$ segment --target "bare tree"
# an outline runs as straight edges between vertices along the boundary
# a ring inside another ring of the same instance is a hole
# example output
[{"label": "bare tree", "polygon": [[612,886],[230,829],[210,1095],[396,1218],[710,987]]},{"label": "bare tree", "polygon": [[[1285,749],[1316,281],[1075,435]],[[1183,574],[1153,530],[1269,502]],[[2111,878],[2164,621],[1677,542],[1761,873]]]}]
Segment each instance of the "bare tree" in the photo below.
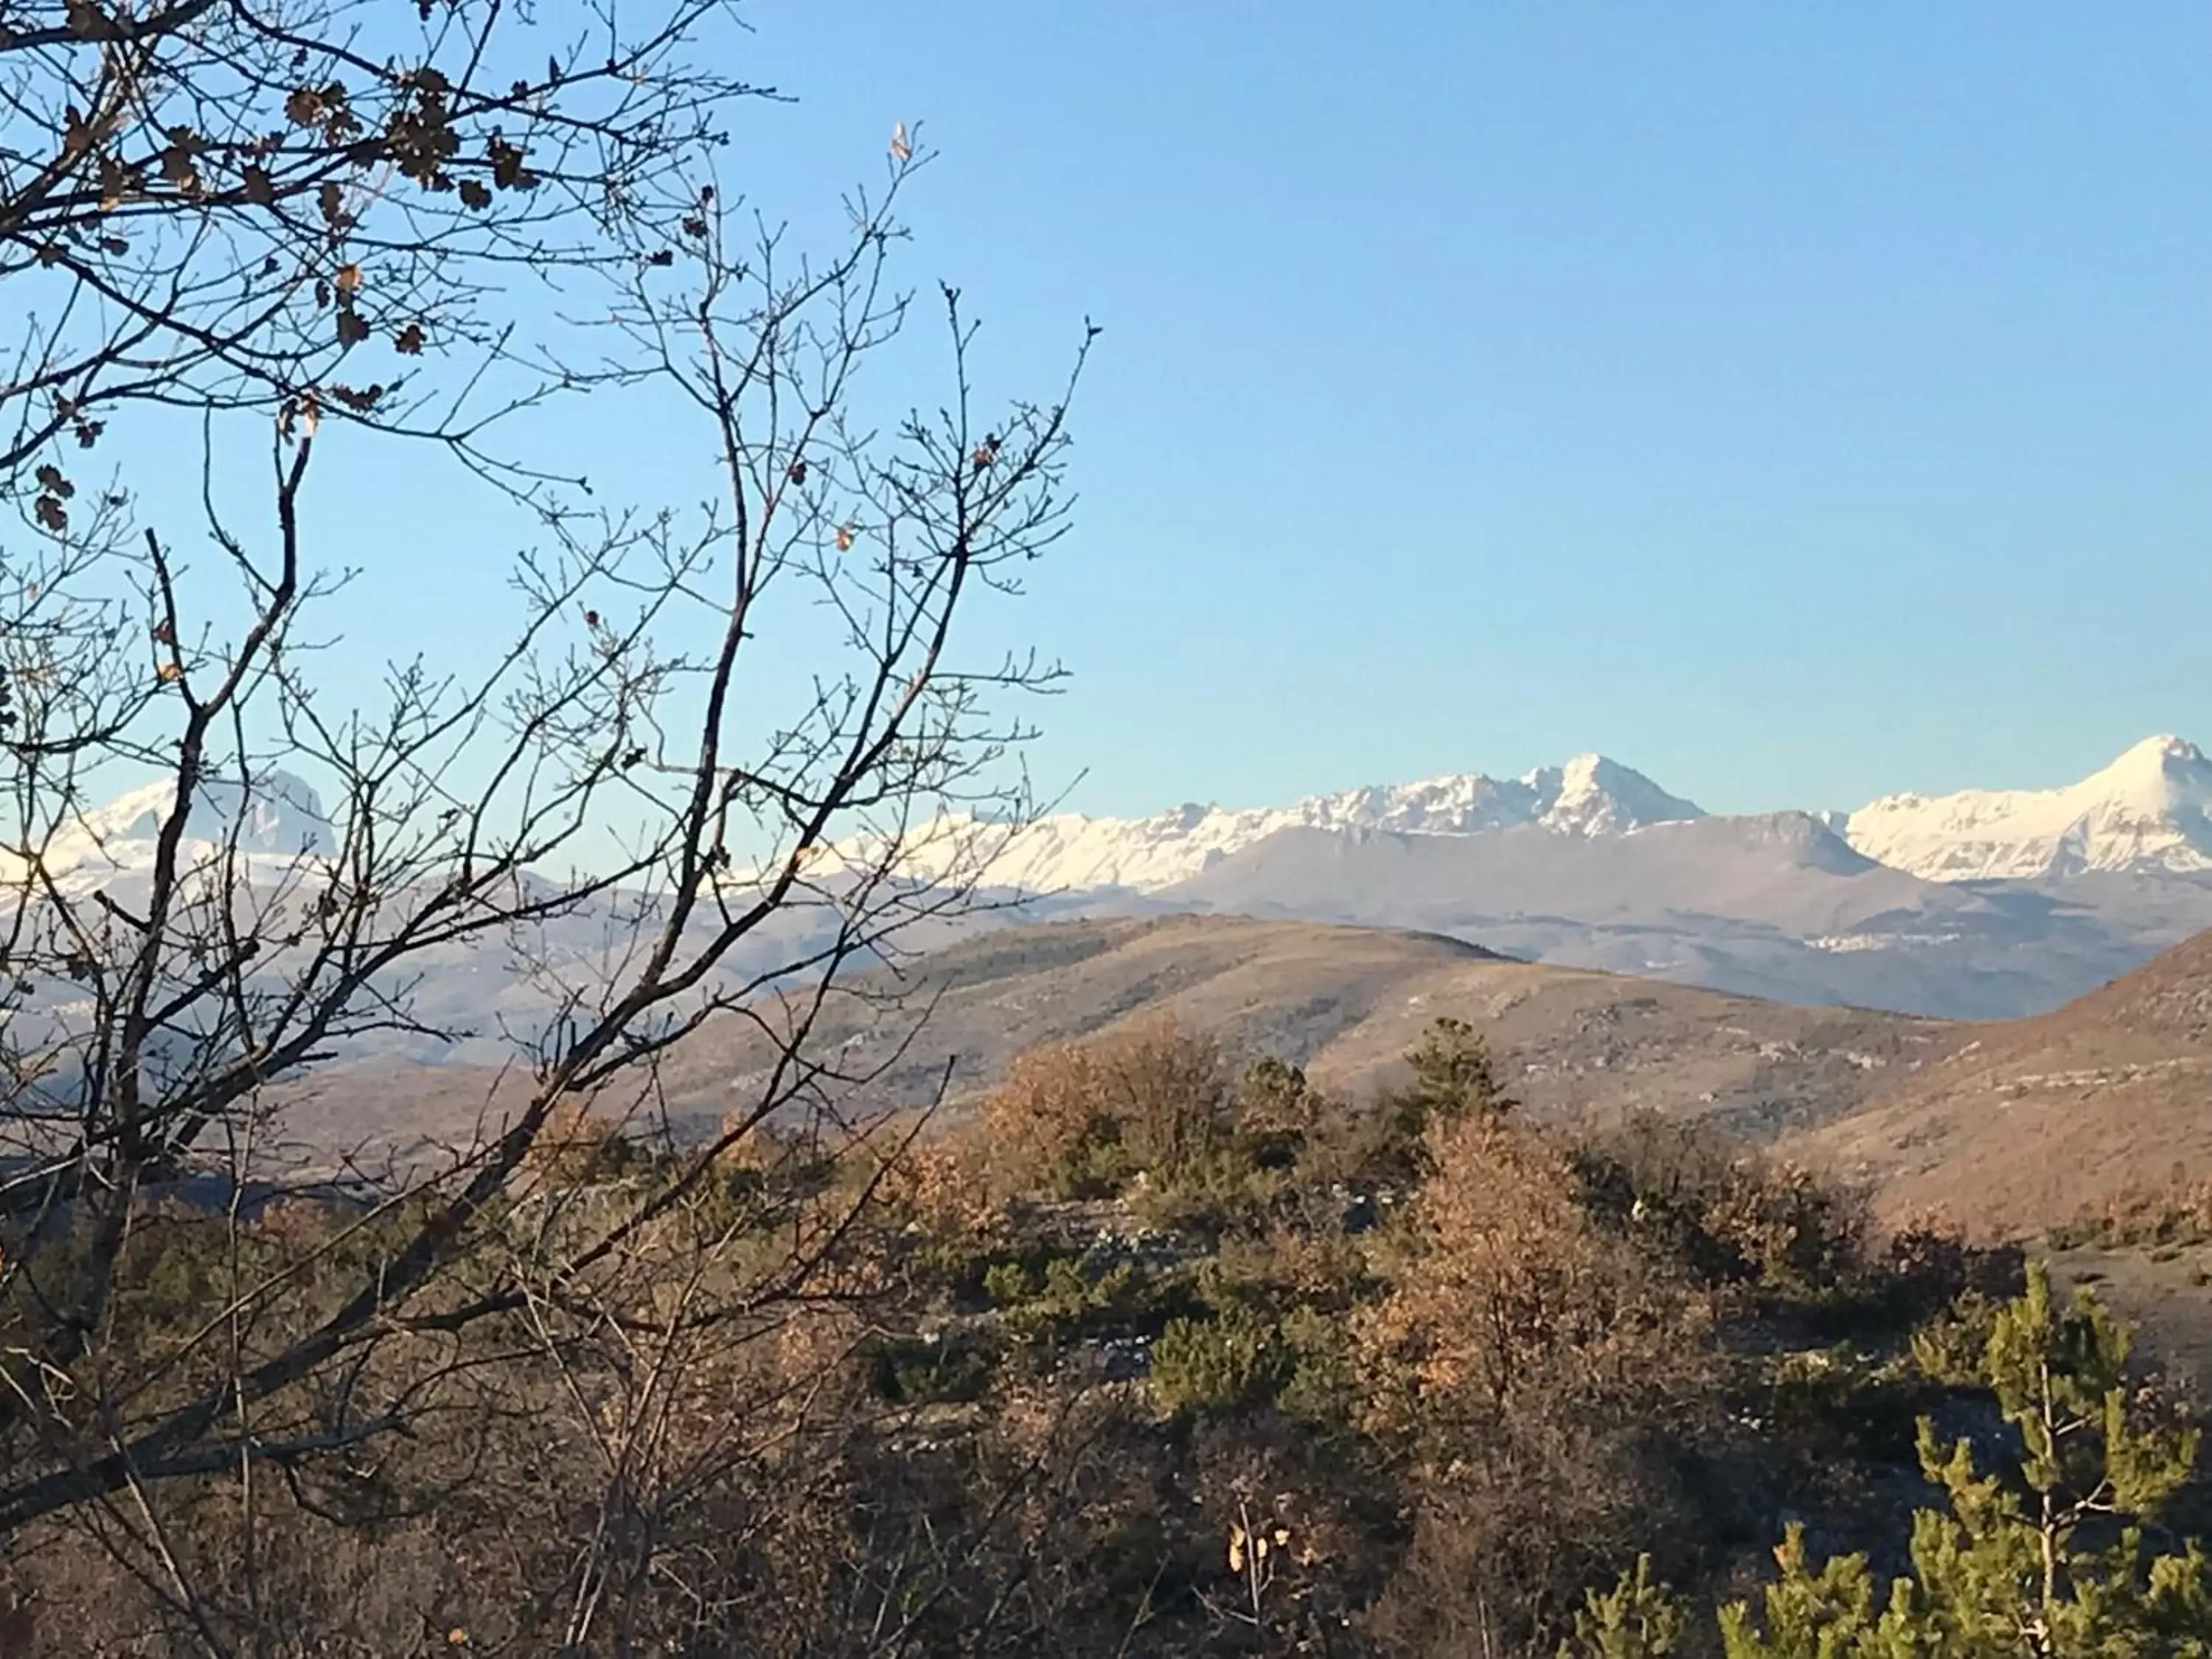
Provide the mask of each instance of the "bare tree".
[{"label": "bare tree", "polygon": [[[608,1332],[605,1282],[698,1200],[726,1151],[769,1121],[830,1104],[848,1079],[805,1037],[842,970],[964,902],[964,883],[908,857],[913,833],[950,806],[1017,817],[1024,803],[1000,763],[1024,734],[1006,699],[1052,684],[1048,665],[967,655],[958,622],[1062,533],[1066,394],[985,410],[971,383],[975,331],[951,288],[929,305],[950,375],[942,406],[878,427],[860,413],[859,373],[909,321],[896,203],[923,158],[901,132],[882,185],[850,200],[851,234],[825,258],[804,254],[714,171],[726,118],[755,89],[717,70],[734,37],[721,6],[677,0],[648,13],[426,0],[402,18],[364,3],[185,0],[143,10],[72,0],[0,20],[0,268],[31,327],[1,397],[0,474],[23,520],[0,550],[0,778],[6,803],[0,1124],[9,1146],[0,1284],[0,1540],[66,1521],[97,1532],[211,1652],[239,1651],[240,1607],[210,1601],[179,1559],[164,1492],[208,1475],[295,1488],[375,1464],[373,1444],[463,1398],[486,1352]],[[392,664],[381,707],[342,707],[321,684],[343,577],[317,487],[329,453],[373,447],[419,478],[441,467],[528,518],[510,617],[479,664]],[[246,1226],[246,1182],[287,1133],[277,1103],[336,1060],[397,1035],[423,1048],[501,1034],[422,1005],[427,968],[467,951],[528,993],[509,1093],[445,1155],[354,1184],[354,1218],[288,1253]],[[714,1137],[596,1206],[518,1222],[539,1142],[579,1111],[653,1111],[658,1057],[711,1020],[744,1021],[769,1039],[774,1062]],[[563,398],[711,443],[720,465],[702,507],[611,502],[535,459],[533,416]],[[150,1310],[145,1274],[161,1256],[151,1194],[210,1168],[231,1207],[187,1309]],[[772,1330],[768,1302],[815,1295],[836,1218],[748,1280],[746,1330]],[[256,814],[312,787],[327,809],[303,842],[272,845]],[[94,810],[118,781],[146,784],[135,824]],[[235,484],[237,456],[260,451],[258,501]]]}]

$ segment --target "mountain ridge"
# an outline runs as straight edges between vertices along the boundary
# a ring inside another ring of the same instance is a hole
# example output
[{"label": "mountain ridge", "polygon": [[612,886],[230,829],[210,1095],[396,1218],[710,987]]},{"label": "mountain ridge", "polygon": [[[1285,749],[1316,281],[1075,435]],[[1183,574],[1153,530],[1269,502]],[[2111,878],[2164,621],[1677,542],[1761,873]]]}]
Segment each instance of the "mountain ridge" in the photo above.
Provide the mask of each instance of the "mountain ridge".
[{"label": "mountain ridge", "polygon": [[[1437,835],[1479,835],[1534,825],[1561,836],[1581,837],[1620,834],[1661,822],[1688,821],[1707,816],[1697,804],[1671,794],[1639,772],[1593,752],[1504,780],[1480,773],[1449,774],[1401,784],[1377,784],[1305,797],[1284,807],[1233,808],[1194,802],[1134,819],[1055,813],[1016,826],[951,814],[924,826],[900,852],[908,863],[933,875],[960,873],[985,885],[1042,893],[1119,888],[1146,893],[1169,887],[1282,829],[1379,830]],[[881,843],[870,839],[840,849],[846,861],[858,863],[874,857]]]},{"label": "mountain ridge", "polygon": [[[1433,1018],[1449,1013],[1480,1019],[1516,1095],[1543,1115],[1646,1109],[1711,1119],[1757,1138],[1847,1115],[1889,1076],[1931,1064],[1962,1040],[1958,1026],[1876,1010],[1803,1006],[1511,957],[1439,933],[1277,919],[1181,915],[1063,920],[964,939],[902,970],[896,985],[908,1002],[932,1010],[915,1040],[878,996],[831,999],[815,1040],[860,1072],[884,1062],[880,1104],[927,1100],[950,1079],[947,1098],[957,1103],[992,1085],[1020,1051],[1164,1017],[1220,1040],[1233,1054],[1268,1054],[1308,1068],[1316,1082],[1358,1093],[1393,1077]],[[672,1054],[661,1087],[672,1109],[709,1122],[717,1101],[774,1064],[773,1052],[750,1023],[726,1019]]]},{"label": "mountain ridge", "polygon": [[[202,848],[232,842],[246,857],[282,859],[335,852],[339,838],[315,788],[290,772],[271,769],[246,782],[227,775],[202,780],[185,820],[185,841]],[[93,884],[114,873],[151,868],[161,829],[174,811],[179,787],[170,775],[124,792],[101,805],[81,810],[63,823],[35,856],[47,877],[72,878],[76,886]],[[0,868],[12,873],[25,861],[20,851],[0,852]]]},{"label": "mountain ridge", "polygon": [[[1157,916],[1172,911],[1416,930],[1468,941],[1527,959],[1805,1005],[1856,1006],[1944,1018],[2002,1019],[2041,1012],[2128,970],[2212,919],[2212,855],[2196,868],[2195,775],[2212,767],[2180,738],[2153,738],[2067,791],[1885,798],[1881,812],[1713,815],[1631,769],[1595,754],[1503,781],[1477,772],[1314,796],[1285,808],[1230,809],[1195,804],[1137,821],[1054,815],[1024,827],[938,819],[896,848],[848,843],[825,851],[806,900],[776,918],[724,965],[740,981],[836,927],[840,858],[855,875],[887,853],[912,877],[951,876],[981,890],[973,911],[932,922],[915,945],[1064,916]],[[495,950],[455,949],[418,958],[410,994],[427,1024],[459,1038],[379,1039],[379,1045],[474,1063],[501,1050],[503,1031],[546,1012]],[[272,773],[257,791],[210,786],[189,826],[197,842],[236,832],[249,876],[280,879],[337,845],[338,836],[305,781]],[[152,839],[173,799],[157,785],[87,811],[46,866],[77,861],[64,887],[112,886],[125,901],[151,866]],[[537,943],[590,981],[619,958],[622,906],[609,901],[548,920]],[[1954,821],[2037,873],[2025,878],[1984,878],[1990,860],[1969,837],[1929,876],[1866,831],[1872,823],[1923,854]],[[2037,842],[2077,824],[2071,863]]]},{"label": "mountain ridge", "polygon": [[[958,873],[987,886],[1042,894],[1170,890],[1285,829],[1469,836],[1505,834],[1532,827],[1567,840],[1628,836],[1716,817],[1625,764],[1595,752],[1505,780],[1475,771],[1306,797],[1286,806],[1234,808],[1194,803],[1136,819],[1060,812],[1017,827],[951,815],[923,826],[902,854],[932,874]],[[2194,744],[2167,735],[2136,743],[2108,765],[2074,783],[2041,790],[1966,790],[1940,796],[1889,794],[1853,811],[1803,811],[1863,857],[1932,882],[2056,879],[2086,872],[2199,874],[2212,871],[2212,763]],[[872,843],[844,849],[854,861],[877,850]],[[1780,814],[1724,815],[1767,820]]]},{"label": "mountain ridge", "polygon": [[1910,794],[1884,797],[1850,815],[1845,834],[1855,846],[1882,861],[1935,880],[2031,879],[2098,871],[2212,871],[2212,763],[2196,744],[2169,734],[2143,739],[2104,768],[2074,784],[2044,789],[1959,792],[1935,798]]}]

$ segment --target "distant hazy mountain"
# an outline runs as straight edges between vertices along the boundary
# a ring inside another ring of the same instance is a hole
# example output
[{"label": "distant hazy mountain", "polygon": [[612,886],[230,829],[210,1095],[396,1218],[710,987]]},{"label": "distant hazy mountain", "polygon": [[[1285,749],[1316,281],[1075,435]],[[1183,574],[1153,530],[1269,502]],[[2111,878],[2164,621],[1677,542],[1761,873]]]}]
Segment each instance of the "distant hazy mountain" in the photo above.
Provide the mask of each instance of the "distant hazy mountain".
[{"label": "distant hazy mountain", "polygon": [[2107,767],[2075,784],[2048,790],[1971,791],[1936,798],[1906,794],[1881,799],[1850,815],[1846,833],[1855,848],[1884,862],[1935,880],[2042,878],[2093,871],[2197,872],[2212,870],[2212,763],[2197,746],[2175,737],[2160,735],[2134,745]]},{"label": "distant hazy mountain", "polygon": [[2063,893],[2016,884],[1932,884],[1863,856],[1810,814],[1786,813],[1664,824],[1623,836],[1565,841],[1526,828],[1492,836],[1449,836],[1286,830],[1146,900],[1151,906],[1433,930],[1536,960],[1635,975],[1802,1003],[1841,1003],[1956,1018],[1997,1018],[2051,1006],[2131,968],[2171,939],[2149,920],[2212,926],[2212,883],[2175,884],[2161,902],[2118,924]]},{"label": "distant hazy mountain", "polygon": [[1150,893],[1172,885],[1283,830],[1382,830],[1462,836],[1529,828],[1565,838],[1620,835],[1647,825],[1703,817],[1699,806],[1668,793],[1633,769],[1593,753],[1505,781],[1469,773],[1314,797],[1279,808],[1233,809],[1193,804],[1134,821],[1055,814],[1014,830],[964,817],[942,818],[920,833],[908,854],[911,862],[938,871],[972,872],[984,885],[1042,893],[1090,891],[1109,887]]},{"label": "distant hazy mountain", "polygon": [[[185,840],[210,848],[234,845],[246,856],[289,861],[303,854],[334,852],[338,840],[314,788],[288,772],[270,771],[246,787],[228,777],[208,779],[201,786],[185,818]],[[126,792],[107,805],[86,811],[62,826],[39,854],[46,873],[77,889],[103,884],[118,875],[151,870],[161,830],[173,811],[178,791],[172,777]],[[0,852],[0,876],[7,873],[13,856]],[[196,860],[189,845],[182,864],[187,868]]]},{"label": "distant hazy mountain", "polygon": [[[316,790],[295,776],[280,770],[264,775],[250,787],[241,787],[234,778],[211,778],[202,782],[186,820],[186,833],[201,840],[222,841],[235,825],[239,843],[245,850],[276,854],[331,849],[335,836]],[[173,808],[177,794],[175,781],[170,777],[126,793],[107,805],[84,814],[70,843],[88,849],[96,845],[118,848],[133,842],[152,842]]]},{"label": "distant hazy mountain", "polygon": [[[642,895],[620,890],[595,895],[514,928],[501,927],[415,951],[370,989],[405,1006],[408,1018],[394,1028],[333,1036],[327,1047],[344,1058],[392,1057],[496,1064],[510,1059],[581,1000],[584,1006],[634,963],[635,929],[660,924],[666,910]],[[235,847],[260,927],[270,935],[254,969],[258,984],[283,985],[316,955],[319,936],[310,925],[305,943],[286,947],[275,939],[311,913],[318,866],[343,842],[314,788],[295,775],[271,770],[245,788],[225,778],[204,783],[187,815],[180,868],[189,874],[223,867],[225,849]],[[64,894],[80,897],[97,889],[128,910],[143,909],[156,860],[157,837],[176,805],[173,779],[137,788],[82,813],[40,849],[40,863]],[[834,880],[804,890],[746,937],[698,988],[702,996],[757,979],[823,951],[837,936],[843,915]],[[79,986],[52,975],[9,1012],[20,1040],[33,1030],[62,1050],[79,1042],[94,1012]],[[958,917],[922,920],[901,938],[910,949],[928,949],[963,933]],[[410,894],[394,892],[372,939],[387,937],[410,906]],[[179,949],[163,964],[182,984],[201,973],[198,960]],[[21,859],[0,850],[0,883],[21,880]],[[191,1032],[177,1033],[178,1064],[190,1064]],[[711,911],[693,924],[695,943],[719,924]],[[878,890],[879,903],[896,902],[893,890]],[[880,959],[863,951],[860,966]]]},{"label": "distant hazy mountain", "polygon": [[[1111,888],[1154,894],[1176,885],[1285,830],[1484,837],[1530,829],[1567,842],[1616,838],[1708,817],[1699,807],[1622,763],[1592,753],[1510,780],[1470,773],[1308,798],[1283,807],[1231,808],[1194,804],[1135,820],[1057,814],[1016,829],[956,816],[921,830],[906,853],[910,863],[936,873],[957,870],[989,886],[1043,894],[1088,894]],[[2212,873],[2212,764],[2196,746],[2172,736],[2140,742],[2107,767],[2075,784],[2042,791],[1966,792],[1941,798],[1891,795],[1856,811],[1802,813],[1868,859],[1930,881],[2035,880],[2094,872],[2160,875]]]},{"label": "distant hazy mountain", "polygon": [[[1132,821],[1060,814],[1018,829],[957,817],[928,824],[902,850],[910,876],[957,873],[1010,903],[981,918],[930,925],[927,943],[1055,915],[1151,915],[1184,910],[1429,930],[1524,957],[1808,1004],[1846,1004],[1952,1018],[2007,1018],[2048,1010],[2125,971],[2212,921],[2212,762],[2177,738],[2140,744],[2091,778],[2059,790],[1888,797],[1856,812],[1712,817],[1633,769],[1594,754],[1507,780],[1471,773],[1312,797],[1283,807],[1190,806]],[[425,1039],[416,1052],[487,1059],[549,1012],[557,994],[516,977],[507,953],[486,945],[441,950],[410,964],[424,1020],[477,1035],[459,1044]],[[211,786],[194,811],[191,831],[281,865],[335,844],[336,836],[311,787],[276,774],[249,791]],[[128,888],[145,867],[171,796],[156,787],[88,814],[48,861],[74,867],[71,882]],[[536,944],[570,982],[590,982],[621,958],[631,904],[617,894],[548,921]],[[836,925],[835,902],[784,915],[726,966],[732,975],[754,972]]]},{"label": "distant hazy mountain", "polygon": [[1860,811],[1713,817],[1632,769],[1594,755],[1504,782],[1476,774],[1314,798],[1278,809],[1193,807],[1137,821],[1059,816],[1012,833],[963,819],[925,831],[919,856],[939,869],[957,867],[994,887],[1043,895],[1091,911],[1189,909],[1436,930],[1521,956],[1804,1002],[1844,1002],[1955,1018],[2010,1017],[2046,1010],[2095,987],[2212,921],[2212,763],[2179,738],[2142,742],[2092,777],[2059,790],[1887,798]]}]

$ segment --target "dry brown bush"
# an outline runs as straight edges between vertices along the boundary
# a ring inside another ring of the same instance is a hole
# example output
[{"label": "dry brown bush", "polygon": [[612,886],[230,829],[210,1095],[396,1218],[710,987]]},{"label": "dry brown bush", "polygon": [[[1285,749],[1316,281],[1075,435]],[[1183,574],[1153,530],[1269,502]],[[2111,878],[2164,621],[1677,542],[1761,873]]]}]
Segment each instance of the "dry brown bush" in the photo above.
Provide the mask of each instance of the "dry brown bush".
[{"label": "dry brown bush", "polygon": [[1535,1133],[1487,1114],[1431,1131],[1431,1175],[1413,1201],[1391,1291],[1357,1323],[1361,1374],[1369,1381],[1370,1430],[1401,1448],[1417,1498],[1413,1547],[1376,1612],[1376,1632],[1399,1651],[1440,1653],[1508,1651],[1545,1635],[1595,1568],[1625,1547],[1662,1535],[1680,1497],[1671,1467],[1673,1448],[1717,1417],[1721,1384],[1710,1301],[1686,1277],[1592,1223],[1565,1152]]},{"label": "dry brown bush", "polygon": [[726,1113],[721,1121],[714,1161],[717,1167],[725,1170],[763,1173],[784,1164],[793,1151],[786,1137],[746,1107],[737,1107]]},{"label": "dry brown bush", "polygon": [[1213,1041],[1161,1018],[1087,1040],[1037,1048],[1018,1057],[982,1108],[982,1130],[1000,1186],[1015,1188],[1042,1184],[1069,1196],[1110,1193],[1139,1173],[1170,1184],[1193,1172],[1222,1145],[1234,1121],[1234,1091]]},{"label": "dry brown bush", "polygon": [[2107,1246],[2187,1244],[2212,1237],[2212,1183],[2175,1170],[2164,1182],[2131,1186],[2081,1207],[2075,1214],[2049,1230],[2049,1241],[2054,1248],[2073,1248],[2089,1243]]},{"label": "dry brown bush", "polygon": [[1001,1189],[1017,1189],[1073,1168],[1079,1158],[1108,1133],[1099,1104],[1093,1052],[1083,1044],[1064,1042],[1025,1051],[1011,1062],[1005,1078],[987,1099],[981,1111],[981,1132],[994,1181]]},{"label": "dry brown bush", "polygon": [[589,1101],[577,1098],[564,1101],[554,1108],[525,1158],[524,1167],[540,1179],[562,1183],[577,1183],[608,1178],[621,1172],[628,1160],[629,1149],[623,1143],[618,1122],[592,1110]]},{"label": "dry brown bush", "polygon": [[1578,1200],[1574,1174],[1563,1152],[1539,1136],[1492,1118],[1473,1117],[1431,1137],[1436,1170],[1414,1200],[1404,1260],[1393,1290],[1366,1322],[1361,1336],[1383,1385],[1376,1410],[1404,1424],[1488,1418],[1549,1400],[1596,1406],[1623,1403],[1695,1366],[1696,1342],[1682,1340],[1710,1324],[1710,1310],[1689,1285],[1640,1252],[1595,1228]]},{"label": "dry brown bush", "polygon": [[1802,1287],[1831,1281],[1847,1273],[1863,1255],[1869,1227],[1870,1210],[1864,1193],[1826,1182],[1802,1166],[1743,1158],[1735,1164],[1730,1188],[1708,1213],[1707,1224],[1714,1234],[1771,1285]]},{"label": "dry brown bush", "polygon": [[1107,1111],[1121,1127],[1121,1139],[1136,1168],[1167,1182],[1182,1177],[1217,1152],[1229,1133],[1234,1118],[1233,1093],[1218,1046],[1210,1036],[1187,1030],[1169,1018],[1117,1031],[1097,1044],[1098,1079]]}]

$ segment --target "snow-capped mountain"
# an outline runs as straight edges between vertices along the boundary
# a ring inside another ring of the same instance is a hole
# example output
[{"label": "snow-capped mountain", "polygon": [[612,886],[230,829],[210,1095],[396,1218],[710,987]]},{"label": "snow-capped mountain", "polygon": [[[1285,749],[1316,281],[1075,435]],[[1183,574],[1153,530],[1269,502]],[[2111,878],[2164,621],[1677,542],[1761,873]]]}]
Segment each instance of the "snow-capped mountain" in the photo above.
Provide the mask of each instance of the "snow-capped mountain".
[{"label": "snow-capped mountain", "polygon": [[[1309,798],[1285,807],[1237,809],[1193,805],[1135,820],[1057,814],[1016,829],[958,817],[938,820],[915,836],[909,864],[931,876],[956,872],[987,886],[1041,894],[1166,890],[1286,829],[1475,836],[1526,829],[1573,839],[1607,838],[1706,817],[1701,809],[1630,768],[1595,754],[1505,780],[1471,773]],[[2092,872],[2167,875],[2212,872],[2212,760],[2182,738],[2160,735],[2134,745],[2106,767],[2075,784],[2045,790],[1972,791],[1936,798],[1900,793],[1853,811],[1808,814],[1865,857],[1929,881],[2042,880]]]},{"label": "snow-capped mountain", "polygon": [[[2140,743],[2104,769],[2064,789],[1887,797],[1855,812],[1712,817],[1632,769],[1594,755],[1505,779],[1471,773],[1311,797],[1279,808],[1192,805],[1133,820],[1059,814],[1022,826],[942,817],[906,838],[896,862],[909,878],[951,875],[1011,902],[945,918],[932,940],[1058,915],[1206,910],[1420,929],[1560,964],[1650,975],[1788,1001],[1844,1003],[1944,1016],[2010,1017],[2041,1011],[2100,984],[2212,921],[2212,761],[2178,738]],[[279,876],[337,841],[311,787],[277,773],[249,789],[210,785],[189,821],[195,842],[220,844],[235,832],[250,873]],[[471,1056],[548,1011],[495,950],[459,947],[410,964],[413,1000],[427,1023],[483,1034],[476,1048],[426,1047]],[[173,796],[152,787],[89,812],[46,860],[65,888],[128,887],[143,878]],[[837,865],[872,863],[882,849],[855,842],[822,854],[826,884],[766,933],[731,975],[759,973],[837,921]],[[619,953],[635,911],[612,896],[551,922],[535,945],[584,980]]]},{"label": "snow-capped mountain", "polygon": [[[216,778],[203,781],[186,818],[186,839],[208,848],[233,845],[248,856],[289,860],[303,854],[334,851],[337,838],[314,788],[291,774],[274,769],[245,787],[234,778]],[[97,884],[115,874],[151,868],[161,830],[176,804],[176,781],[170,777],[127,792],[105,805],[86,811],[60,830],[41,850],[40,861],[48,875],[77,886]]]},{"label": "snow-capped mountain", "polygon": [[2212,871],[2212,763],[2197,746],[2172,735],[2145,738],[2098,772],[2072,785],[2045,790],[1970,791],[1935,798],[1905,793],[1880,799],[1850,815],[1845,833],[1853,848],[1880,861],[1931,880],[2033,879],[2095,872],[2185,872]]},{"label": "snow-capped mountain", "polygon": [[1526,826],[1568,838],[1617,835],[1650,824],[1701,818],[1703,811],[1626,767],[1594,753],[1504,781],[1479,774],[1452,775],[1403,785],[1375,786],[1308,798],[1284,808],[1236,809],[1194,804],[1132,821],[1054,814],[1016,829],[958,817],[939,819],[916,836],[908,854],[911,865],[935,875],[957,871],[988,886],[1042,894],[1114,889],[1153,893],[1193,878],[1224,859],[1284,830],[1362,830],[1461,836],[1493,833]]},{"label": "snow-capped mountain", "polygon": [[[985,886],[1042,894],[1165,890],[1286,829],[1472,836],[1526,830],[1571,839],[1606,838],[1707,817],[1700,807],[1620,763],[1591,753],[1508,779],[1473,772],[1309,797],[1285,806],[1237,808],[1193,804],[1133,820],[1058,813],[1016,827],[952,816],[914,834],[904,856],[914,874],[971,876]],[[2212,873],[2212,758],[2179,737],[2157,736],[2138,743],[2090,777],[2057,788],[1888,795],[1854,811],[1810,814],[1867,858],[1928,880],[2044,880],[2089,872]],[[246,789],[229,778],[204,783],[187,825],[193,840],[219,843],[235,833],[240,851],[279,860],[333,848],[337,838],[313,787],[290,774],[274,770]],[[125,870],[144,866],[175,796],[171,781],[139,787],[85,813],[47,849],[49,872]]]},{"label": "snow-capped mountain", "polygon": [[[272,770],[247,787],[228,777],[204,780],[186,819],[186,834],[197,841],[227,842],[234,827],[241,851],[279,854],[331,849],[335,836],[316,790],[290,773]],[[175,779],[167,778],[124,794],[106,806],[83,814],[72,840],[88,846],[115,847],[132,842],[153,842],[175,805]]]}]

